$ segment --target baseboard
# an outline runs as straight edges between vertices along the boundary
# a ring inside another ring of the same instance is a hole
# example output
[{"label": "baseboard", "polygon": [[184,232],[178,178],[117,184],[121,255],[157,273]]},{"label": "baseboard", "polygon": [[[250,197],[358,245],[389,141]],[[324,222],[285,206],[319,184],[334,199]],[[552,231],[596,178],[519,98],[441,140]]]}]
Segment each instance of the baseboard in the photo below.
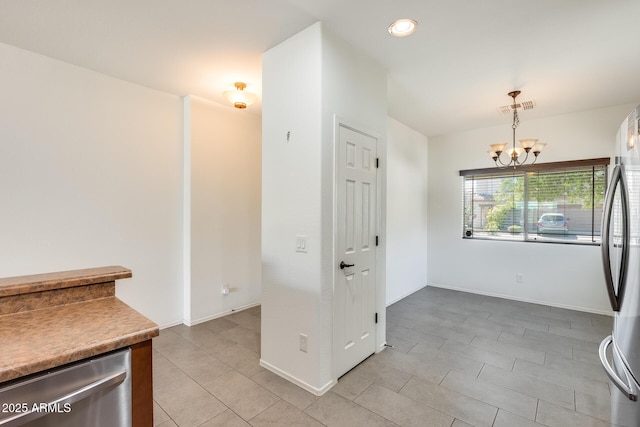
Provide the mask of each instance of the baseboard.
[{"label": "baseboard", "polygon": [[159,328],[160,330],[184,324],[183,323],[182,321],[175,321],[177,322],[166,323],[168,324],[159,325]]},{"label": "baseboard", "polygon": [[545,305],[558,308],[567,309],[584,312],[609,316],[612,316],[612,312],[576,306],[554,303],[546,301],[517,297],[510,295],[474,290],[466,288],[462,288],[438,283],[430,283],[426,286],[440,288],[475,294],[512,300],[529,303]]},{"label": "baseboard", "polygon": [[317,396],[321,396],[334,386],[338,382],[335,380],[331,380],[325,385],[320,388],[316,388],[305,382],[272,365],[265,361],[261,357],[260,362],[260,366],[293,383],[297,385],[307,391]]},{"label": "baseboard", "polygon": [[260,302],[256,302],[238,307],[219,313],[190,321],[186,319],[182,322],[187,326],[192,326],[222,317],[226,316],[230,314],[238,312],[257,306],[261,304]]},{"label": "baseboard", "polygon": [[386,302],[386,307],[387,307],[401,300],[418,291],[428,286],[428,284],[425,284],[405,293],[399,297],[396,298],[390,301]]}]

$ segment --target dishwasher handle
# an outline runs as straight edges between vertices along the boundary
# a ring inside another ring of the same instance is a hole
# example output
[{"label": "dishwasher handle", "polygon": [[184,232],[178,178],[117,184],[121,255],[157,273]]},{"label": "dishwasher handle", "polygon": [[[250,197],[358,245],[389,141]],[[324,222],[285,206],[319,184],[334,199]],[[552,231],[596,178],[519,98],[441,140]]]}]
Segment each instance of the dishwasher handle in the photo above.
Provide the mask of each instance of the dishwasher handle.
[{"label": "dishwasher handle", "polygon": [[[98,380],[62,396],[47,403],[47,407],[57,407],[58,405],[73,404],[103,390],[115,387],[121,383],[126,379],[127,373],[126,369],[101,378]],[[46,410],[42,411],[35,410],[32,406],[28,411],[18,413],[13,416],[0,421],[0,426],[5,427],[18,427],[28,422],[49,414]],[[35,403],[39,406],[41,404]]]},{"label": "dishwasher handle", "polygon": [[[613,337],[609,334],[601,343],[599,347],[599,357],[607,375],[618,389],[625,394],[628,399],[632,401],[637,401],[638,397],[636,390],[632,386],[632,380],[626,372],[623,362],[621,369],[625,370],[626,382],[622,380],[614,370],[607,358],[606,355],[607,348],[613,344]],[[614,345],[612,349],[612,356],[614,357],[618,356],[616,346]]]}]

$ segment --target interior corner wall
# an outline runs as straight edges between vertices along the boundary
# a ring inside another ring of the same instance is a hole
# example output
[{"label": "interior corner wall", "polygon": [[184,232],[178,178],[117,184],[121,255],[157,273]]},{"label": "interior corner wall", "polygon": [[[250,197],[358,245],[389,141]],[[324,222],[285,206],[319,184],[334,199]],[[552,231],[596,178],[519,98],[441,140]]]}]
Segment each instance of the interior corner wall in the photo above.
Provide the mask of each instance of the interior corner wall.
[{"label": "interior corner wall", "polygon": [[[429,138],[428,187],[428,281],[431,285],[593,312],[611,313],[604,284],[599,246],[466,239],[462,239],[462,181],[458,170],[492,167],[492,163],[485,153],[489,142],[504,140],[510,133],[510,126],[503,126],[480,129]],[[634,106],[624,105],[533,120],[527,120],[525,113],[520,116],[521,123],[517,133],[520,138],[535,137],[548,144],[539,161],[549,162],[614,156],[615,136],[619,125]],[[524,283],[516,284],[516,274],[524,274]]]},{"label": "interior corner wall", "polygon": [[181,277],[181,103],[178,97],[129,83],[47,57],[0,43],[0,141],[0,193],[3,201],[0,216],[0,276],[14,276],[119,264],[132,270],[133,278],[117,281],[116,293],[119,298],[160,325],[174,324],[181,321],[182,282]]},{"label": "interior corner wall", "polygon": [[[185,321],[191,325],[224,315],[235,309],[259,303],[261,295],[261,238],[261,116],[249,110],[241,110],[212,102],[190,95],[187,99],[190,115],[187,119],[190,127],[190,190],[190,211],[190,315]],[[222,295],[222,285],[229,285],[229,295]]]},{"label": "interior corner wall", "polygon": [[[333,144],[335,115],[354,121],[380,134],[383,140],[386,135],[386,74],[363,56],[327,33],[319,22],[263,54],[263,122],[262,205],[262,332],[261,365],[317,394],[321,394],[335,382],[332,371],[332,299],[334,266],[333,243]],[[307,236],[307,253],[296,252],[297,235]],[[299,339],[301,332],[309,337],[307,353],[299,350]],[[373,80],[361,78],[367,72],[373,73]]]},{"label": "interior corner wall", "polygon": [[387,150],[388,156],[387,186],[389,190],[387,196],[387,259],[386,304],[389,305],[405,297],[427,285],[427,231],[428,217],[427,212],[428,190],[428,138],[394,119],[388,118]]}]

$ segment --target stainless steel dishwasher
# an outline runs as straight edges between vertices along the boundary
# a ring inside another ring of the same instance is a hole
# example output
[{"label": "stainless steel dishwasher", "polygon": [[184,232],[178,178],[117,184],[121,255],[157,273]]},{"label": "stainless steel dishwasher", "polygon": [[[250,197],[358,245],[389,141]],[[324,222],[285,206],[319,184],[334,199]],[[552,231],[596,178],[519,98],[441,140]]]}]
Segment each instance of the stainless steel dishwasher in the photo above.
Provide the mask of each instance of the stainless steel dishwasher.
[{"label": "stainless steel dishwasher", "polygon": [[79,362],[40,374],[35,374],[24,379],[15,380],[0,387],[0,427],[24,426],[33,427],[131,427],[131,350],[127,349]]}]

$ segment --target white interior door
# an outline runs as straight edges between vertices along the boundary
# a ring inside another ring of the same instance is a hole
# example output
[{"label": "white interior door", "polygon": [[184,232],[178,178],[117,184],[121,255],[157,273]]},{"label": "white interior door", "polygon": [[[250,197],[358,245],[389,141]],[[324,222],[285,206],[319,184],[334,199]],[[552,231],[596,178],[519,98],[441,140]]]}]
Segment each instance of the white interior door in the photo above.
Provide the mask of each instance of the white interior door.
[{"label": "white interior door", "polygon": [[337,199],[336,273],[334,295],[334,320],[335,360],[337,377],[342,375],[375,352],[376,330],[376,279],[377,177],[377,139],[340,124],[339,129],[339,138],[336,157]]}]

